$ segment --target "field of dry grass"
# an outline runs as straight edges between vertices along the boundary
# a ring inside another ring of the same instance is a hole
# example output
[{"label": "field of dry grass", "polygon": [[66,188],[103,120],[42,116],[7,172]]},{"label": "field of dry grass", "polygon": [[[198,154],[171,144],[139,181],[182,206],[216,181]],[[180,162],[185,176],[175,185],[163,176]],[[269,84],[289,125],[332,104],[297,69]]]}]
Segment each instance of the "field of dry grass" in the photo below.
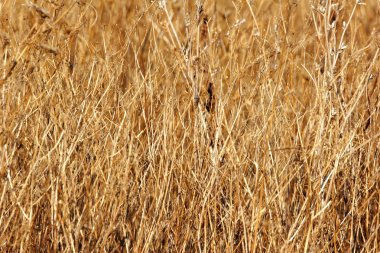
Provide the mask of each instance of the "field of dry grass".
[{"label": "field of dry grass", "polygon": [[91,0],[1,0],[0,8],[0,252],[7,252],[257,252],[380,252],[380,116],[379,56],[380,44],[380,3],[376,1],[335,0],[293,1],[241,0]]}]

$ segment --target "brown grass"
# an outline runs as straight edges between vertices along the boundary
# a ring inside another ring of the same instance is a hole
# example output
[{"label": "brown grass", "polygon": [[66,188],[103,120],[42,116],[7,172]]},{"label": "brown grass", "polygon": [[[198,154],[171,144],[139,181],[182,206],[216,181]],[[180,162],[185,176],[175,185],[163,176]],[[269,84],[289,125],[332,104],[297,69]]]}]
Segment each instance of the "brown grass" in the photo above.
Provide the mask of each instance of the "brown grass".
[{"label": "brown grass", "polygon": [[324,1],[210,0],[153,1],[71,0],[1,0],[0,8],[0,252],[60,251],[73,252],[348,252],[380,252],[380,162],[379,153],[380,119],[379,54],[380,42],[379,1],[329,0]]}]

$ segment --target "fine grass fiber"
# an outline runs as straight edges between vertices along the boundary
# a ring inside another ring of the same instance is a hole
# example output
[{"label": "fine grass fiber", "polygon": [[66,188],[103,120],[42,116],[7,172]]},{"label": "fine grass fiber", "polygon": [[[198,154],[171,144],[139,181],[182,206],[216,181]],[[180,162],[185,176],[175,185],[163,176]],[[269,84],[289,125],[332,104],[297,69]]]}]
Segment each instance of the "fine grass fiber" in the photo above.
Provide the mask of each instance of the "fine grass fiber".
[{"label": "fine grass fiber", "polygon": [[1,0],[0,9],[0,252],[331,252],[380,252],[380,88],[379,83],[380,1],[330,0],[293,1],[273,0],[91,0]]}]

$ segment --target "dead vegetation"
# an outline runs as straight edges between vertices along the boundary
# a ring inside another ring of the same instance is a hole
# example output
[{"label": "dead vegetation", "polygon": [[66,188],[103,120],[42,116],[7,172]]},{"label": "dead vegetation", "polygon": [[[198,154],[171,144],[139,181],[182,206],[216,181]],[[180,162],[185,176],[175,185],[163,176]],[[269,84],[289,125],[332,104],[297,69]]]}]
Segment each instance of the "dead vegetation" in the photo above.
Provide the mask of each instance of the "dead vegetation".
[{"label": "dead vegetation", "polygon": [[0,252],[63,251],[160,252],[380,252],[380,204],[379,111],[380,103],[379,80],[379,1],[347,1],[185,0],[181,1],[43,0],[3,0],[0,4],[0,178]]}]

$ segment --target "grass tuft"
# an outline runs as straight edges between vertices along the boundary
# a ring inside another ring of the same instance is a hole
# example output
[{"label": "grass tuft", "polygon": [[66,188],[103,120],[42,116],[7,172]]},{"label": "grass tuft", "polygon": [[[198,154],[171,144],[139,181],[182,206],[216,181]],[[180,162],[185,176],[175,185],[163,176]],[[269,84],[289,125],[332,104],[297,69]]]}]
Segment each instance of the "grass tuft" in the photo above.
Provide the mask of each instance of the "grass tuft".
[{"label": "grass tuft", "polygon": [[380,252],[380,157],[380,117],[379,63],[380,43],[378,1],[319,1],[214,0],[154,1],[2,0],[0,7],[0,251],[88,252],[92,251],[127,252]]}]

